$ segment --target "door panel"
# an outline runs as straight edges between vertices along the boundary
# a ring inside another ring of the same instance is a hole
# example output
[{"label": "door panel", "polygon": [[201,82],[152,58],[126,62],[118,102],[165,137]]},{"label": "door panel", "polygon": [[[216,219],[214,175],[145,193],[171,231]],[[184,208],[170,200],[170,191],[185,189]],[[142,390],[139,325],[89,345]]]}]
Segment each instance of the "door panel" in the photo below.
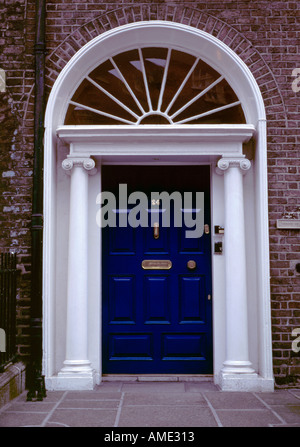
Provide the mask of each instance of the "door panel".
[{"label": "door panel", "polygon": [[[208,166],[163,167],[121,166],[104,166],[102,176],[103,181],[102,190],[113,192],[118,199],[119,184],[126,183],[128,187],[128,195],[135,191],[143,191],[149,198],[148,208],[149,224],[155,212],[152,222],[159,222],[159,237],[155,240],[153,227],[122,228],[108,227],[102,229],[103,299],[103,373],[160,374],[164,373],[185,374],[207,374],[212,372],[212,347],[211,302],[208,297],[211,292],[211,267],[210,234],[204,234],[199,238],[186,238],[187,226],[175,227],[172,210],[170,227],[162,227],[163,209],[153,209],[150,202],[151,192],[157,191],[178,192],[191,191],[203,191],[205,199],[205,223],[210,225],[210,170]],[[142,267],[142,260],[171,261],[172,265],[170,269],[146,269]],[[191,260],[196,261],[196,268],[190,270],[187,263]],[[192,212],[183,208],[183,212]]]},{"label": "door panel", "polygon": [[193,361],[205,361],[206,342],[205,338],[205,334],[199,333],[200,334],[192,333],[182,333],[178,334],[163,334],[163,351],[162,356],[163,360],[168,361],[176,361],[180,362]]},{"label": "door panel", "polygon": [[109,279],[108,300],[109,306],[109,320],[110,324],[120,324],[118,323],[127,324],[135,324],[136,322],[135,314],[136,304],[136,298],[135,293],[136,289],[135,284],[135,277],[118,277],[110,276]]},{"label": "door panel", "polygon": [[142,334],[136,333],[132,334],[128,333],[112,333],[110,336],[109,350],[110,356],[110,361],[114,362],[114,364],[116,360],[123,362],[122,361],[126,360],[126,362],[142,361],[153,360],[152,335],[150,334]]},{"label": "door panel", "polygon": [[184,276],[180,277],[179,292],[179,298],[180,314],[179,321],[181,324],[198,323],[204,323],[205,321],[206,300],[205,291],[205,278],[202,274],[202,276]]},{"label": "door panel", "polygon": [[144,285],[145,315],[144,320],[145,324],[171,324],[171,316],[170,311],[171,306],[170,283],[170,277],[166,276],[158,276],[150,275],[152,276],[144,275]]},{"label": "door panel", "polygon": [[134,255],[136,252],[136,246],[135,233],[134,228],[129,227],[123,228],[118,228],[118,231],[109,231],[109,253],[112,255],[122,255],[120,254],[127,255]]}]

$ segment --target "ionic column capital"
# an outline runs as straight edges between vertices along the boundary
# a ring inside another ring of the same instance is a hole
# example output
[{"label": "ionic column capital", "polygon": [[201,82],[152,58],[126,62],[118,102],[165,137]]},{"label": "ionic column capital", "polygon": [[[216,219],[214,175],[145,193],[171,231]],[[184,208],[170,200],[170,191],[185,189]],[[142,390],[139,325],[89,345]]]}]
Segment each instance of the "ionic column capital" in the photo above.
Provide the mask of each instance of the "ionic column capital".
[{"label": "ionic column capital", "polygon": [[67,158],[62,161],[62,167],[65,171],[67,174],[71,174],[73,168],[76,167],[81,167],[85,169],[90,175],[92,175],[96,173],[95,162],[92,158],[88,157],[80,157],[82,158],[75,157],[70,158],[72,157],[68,158]]},{"label": "ionic column capital", "polygon": [[222,158],[218,160],[216,170],[217,173],[221,175],[229,169],[229,168],[234,167],[240,168],[243,173],[245,173],[249,170],[251,166],[251,162],[247,159],[242,157],[231,158],[223,157]]}]

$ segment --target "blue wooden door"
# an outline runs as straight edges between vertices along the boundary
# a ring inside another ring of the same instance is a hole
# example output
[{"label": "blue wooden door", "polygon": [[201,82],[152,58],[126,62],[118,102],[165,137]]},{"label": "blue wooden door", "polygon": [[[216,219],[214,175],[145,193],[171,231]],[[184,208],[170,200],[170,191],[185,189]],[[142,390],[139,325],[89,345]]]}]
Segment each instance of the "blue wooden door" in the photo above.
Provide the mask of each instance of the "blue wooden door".
[{"label": "blue wooden door", "polygon": [[[150,226],[133,228],[107,227],[102,229],[103,299],[102,323],[103,327],[103,373],[138,374],[212,374],[212,315],[211,288],[211,250],[210,231],[197,238],[186,238],[186,227],[175,227],[172,218],[170,227],[162,227],[161,222],[163,210],[158,207],[155,211],[159,217],[159,237],[154,237],[154,228]],[[127,184],[129,194],[134,191],[143,191],[149,198],[149,208],[147,212],[152,213],[150,198],[153,191],[204,192],[205,202],[205,224],[210,225],[210,170],[208,166],[148,166],[104,166],[102,190],[113,192],[117,198],[119,184]],[[142,263],[146,261],[154,261],[157,266],[160,260],[169,261],[173,267],[166,269],[144,269]],[[187,268],[190,260],[195,261],[196,265],[194,269]],[[129,206],[126,210],[115,209],[117,216],[122,212],[130,212]]]}]

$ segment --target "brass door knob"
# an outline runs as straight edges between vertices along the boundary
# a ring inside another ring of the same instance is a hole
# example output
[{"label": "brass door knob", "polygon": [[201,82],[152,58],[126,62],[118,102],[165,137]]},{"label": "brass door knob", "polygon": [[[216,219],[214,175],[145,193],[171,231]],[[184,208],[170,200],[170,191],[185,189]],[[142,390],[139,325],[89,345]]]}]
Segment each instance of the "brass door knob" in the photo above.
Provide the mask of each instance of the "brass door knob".
[{"label": "brass door knob", "polygon": [[187,263],[187,268],[190,270],[192,270],[196,268],[196,262],[193,260],[189,260]]}]

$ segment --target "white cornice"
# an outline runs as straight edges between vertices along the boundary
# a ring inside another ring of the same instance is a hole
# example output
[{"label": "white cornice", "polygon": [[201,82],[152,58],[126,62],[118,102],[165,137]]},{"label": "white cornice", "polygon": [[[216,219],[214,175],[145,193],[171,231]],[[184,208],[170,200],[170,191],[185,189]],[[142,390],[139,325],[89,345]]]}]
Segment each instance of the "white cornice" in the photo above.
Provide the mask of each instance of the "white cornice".
[{"label": "white cornice", "polygon": [[[184,125],[160,125],[124,126],[62,126],[57,128],[57,135],[61,141],[70,146],[70,154],[109,155],[134,155],[138,154],[143,155],[155,154],[164,155],[195,155],[199,154],[216,155],[241,153],[242,143],[248,141],[255,133],[255,127],[251,125],[196,125],[192,126]],[[186,147],[181,145],[185,143]]]},{"label": "white cornice", "polygon": [[180,138],[186,140],[187,138],[190,140],[196,139],[198,142],[200,137],[202,141],[212,140],[210,138],[219,139],[226,138],[227,141],[247,141],[255,134],[255,127],[250,124],[241,124],[237,125],[225,124],[209,125],[142,125],[138,126],[112,125],[103,126],[99,125],[71,125],[59,126],[57,129],[57,134],[60,138],[69,143],[77,141],[86,141],[86,139],[98,141],[99,137],[110,141],[120,139],[124,137],[134,139],[148,137],[163,139],[167,138],[168,140]]}]

